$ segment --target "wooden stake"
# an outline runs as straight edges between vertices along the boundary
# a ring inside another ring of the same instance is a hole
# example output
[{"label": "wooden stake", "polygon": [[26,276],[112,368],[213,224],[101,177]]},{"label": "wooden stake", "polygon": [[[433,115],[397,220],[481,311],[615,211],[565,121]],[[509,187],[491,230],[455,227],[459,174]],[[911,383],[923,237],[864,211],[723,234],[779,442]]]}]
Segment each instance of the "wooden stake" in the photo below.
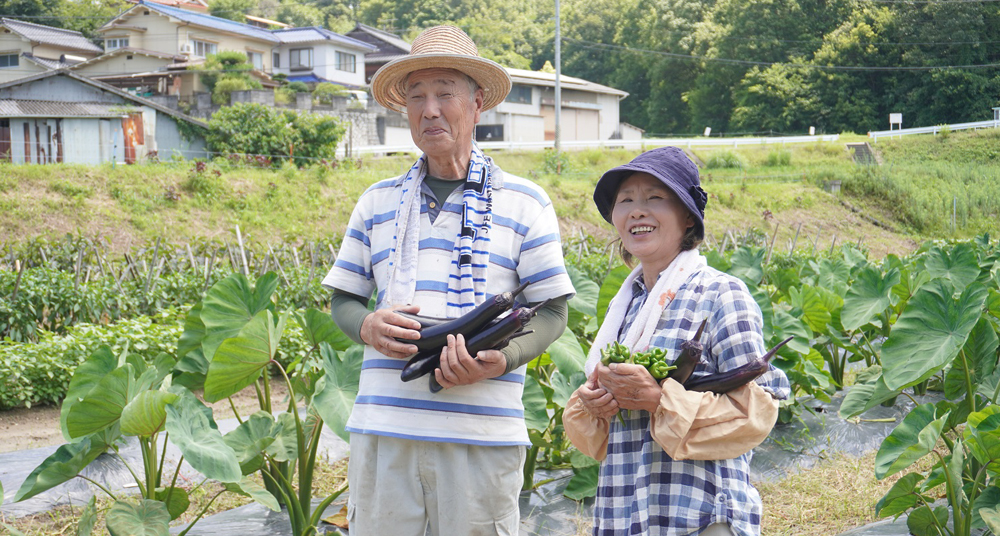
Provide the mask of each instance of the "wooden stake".
[{"label": "wooden stake", "polygon": [[772,237],[765,262],[766,264],[770,262],[772,254],[775,241],[777,236],[780,223],[776,222],[774,233]]},{"label": "wooden stake", "polygon": [[197,268],[193,254],[189,243],[184,244],[186,247],[191,270],[196,272]]},{"label": "wooden stake", "polygon": [[799,234],[802,228],[803,224],[804,223],[800,222],[797,228],[795,236],[793,240],[789,249],[790,254],[794,252],[795,245],[796,245]]},{"label": "wooden stake", "polygon": [[15,266],[18,273],[13,291],[12,297],[12,301],[15,301],[17,297],[22,276],[25,265],[25,263],[21,263],[20,260],[15,260]]},{"label": "wooden stake", "polygon": [[[144,284],[143,295],[148,297],[148,293],[153,276],[154,266],[155,268],[158,258],[158,254],[160,245],[161,237],[158,237],[155,245],[154,250],[152,262],[147,273],[146,283]],[[144,260],[144,271],[146,268]]]},{"label": "wooden stake", "polygon": [[821,227],[817,228],[817,233],[815,238],[813,242],[813,248],[812,255],[815,255],[818,244],[819,236],[820,238]]},{"label": "wooden stake", "polygon": [[75,266],[74,290],[78,290],[80,282],[80,275],[82,267],[82,264],[84,253],[85,248],[81,248],[78,252],[77,260]]},{"label": "wooden stake", "polygon": [[294,258],[295,267],[298,268],[300,267],[300,262],[297,248],[296,246],[292,246],[292,247]]},{"label": "wooden stake", "polygon": [[249,276],[249,269],[246,255],[243,242],[242,237],[239,226],[237,224],[236,230],[243,269],[242,275]]},{"label": "wooden stake", "polygon": [[830,250],[829,254],[830,253],[832,255],[837,239],[837,235],[835,234],[831,243]]},{"label": "wooden stake", "polygon": [[204,278],[205,276],[205,281],[203,285],[203,294],[208,288],[209,279],[211,272],[211,268],[214,267],[214,263],[216,258],[217,250],[213,247],[211,258],[211,260],[207,259],[206,260]]},{"label": "wooden stake", "polygon": [[311,260],[310,268],[309,277],[308,281],[311,282],[313,280],[315,273],[316,262],[314,242],[310,242],[310,262]]},{"label": "wooden stake", "polygon": [[274,252],[269,242],[268,245],[267,243],[268,249],[275,263],[279,270],[280,275],[284,281],[286,286],[290,285],[289,281],[277,256]]}]

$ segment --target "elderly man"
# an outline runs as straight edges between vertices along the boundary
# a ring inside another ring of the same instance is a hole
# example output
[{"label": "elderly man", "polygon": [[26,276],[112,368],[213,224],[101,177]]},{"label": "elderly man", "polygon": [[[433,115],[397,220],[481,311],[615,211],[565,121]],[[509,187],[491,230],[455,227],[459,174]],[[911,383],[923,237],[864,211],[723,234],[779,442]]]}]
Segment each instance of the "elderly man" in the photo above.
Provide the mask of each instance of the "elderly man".
[{"label": "elderly man", "polygon": [[[440,26],[423,31],[413,43],[411,54],[382,66],[372,81],[372,94],[380,104],[406,113],[413,139],[423,154],[404,175],[373,184],[360,198],[349,223],[338,259],[323,283],[334,291],[331,312],[345,334],[366,345],[358,397],[346,428],[351,432],[348,515],[352,536],[422,536],[429,525],[432,534],[448,536],[518,534],[518,497],[528,441],[521,400],[526,363],[540,354],[564,331],[568,314],[566,300],[575,292],[564,267],[556,214],[544,190],[525,179],[504,173],[474,142],[474,130],[482,112],[502,103],[512,84],[504,68],[479,56],[472,39],[456,27]],[[531,305],[552,299],[530,323],[534,333],[513,340],[508,348],[468,354],[463,337],[449,335],[433,379],[445,389],[433,393],[426,381],[402,382],[399,373],[417,346],[396,339],[419,339],[419,323],[396,312],[455,318],[471,310],[491,296],[517,288],[523,282],[530,283],[518,299]],[[376,296],[375,313],[366,309],[371,294]]]}]

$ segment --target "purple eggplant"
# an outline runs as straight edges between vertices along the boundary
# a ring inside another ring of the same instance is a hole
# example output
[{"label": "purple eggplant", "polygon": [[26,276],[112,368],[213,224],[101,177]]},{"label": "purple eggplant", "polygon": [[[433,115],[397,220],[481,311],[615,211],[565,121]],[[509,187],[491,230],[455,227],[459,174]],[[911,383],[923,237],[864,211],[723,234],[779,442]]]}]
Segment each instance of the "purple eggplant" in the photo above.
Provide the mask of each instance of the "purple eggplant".
[{"label": "purple eggplant", "polygon": [[690,377],[696,366],[700,361],[703,350],[703,346],[700,340],[707,322],[707,317],[701,324],[693,338],[682,343],[680,355],[673,364],[676,368],[669,373],[668,377],[673,379],[683,385]]},{"label": "purple eggplant", "polygon": [[753,381],[768,371],[770,362],[778,350],[793,338],[788,337],[762,356],[746,364],[731,370],[713,375],[690,379],[684,386],[686,390],[700,392],[712,392],[718,394],[723,394]]}]

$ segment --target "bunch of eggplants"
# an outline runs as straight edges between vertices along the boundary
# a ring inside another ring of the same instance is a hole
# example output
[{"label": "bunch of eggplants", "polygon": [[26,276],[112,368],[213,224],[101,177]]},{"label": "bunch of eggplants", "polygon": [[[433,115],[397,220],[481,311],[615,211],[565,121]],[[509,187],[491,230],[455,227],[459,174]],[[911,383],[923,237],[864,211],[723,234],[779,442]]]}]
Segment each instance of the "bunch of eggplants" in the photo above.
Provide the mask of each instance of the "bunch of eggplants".
[{"label": "bunch of eggplants", "polygon": [[746,364],[728,371],[702,377],[690,379],[695,366],[699,363],[703,349],[700,339],[706,325],[707,319],[702,322],[693,338],[682,343],[680,355],[671,366],[665,363],[665,349],[655,348],[641,353],[633,354],[623,345],[617,342],[609,343],[608,347],[601,351],[603,364],[618,363],[632,363],[644,366],[658,382],[666,378],[672,378],[690,391],[705,392],[723,394],[749,383],[768,371],[770,361],[779,349],[790,341],[792,337],[787,338],[763,355]]},{"label": "bunch of eggplants", "polygon": [[[532,308],[516,307],[515,297],[527,287],[528,283],[524,283],[512,291],[498,294],[488,299],[467,314],[453,319],[436,318],[407,313],[396,313],[421,323],[419,340],[396,338],[400,342],[417,345],[418,352],[410,358],[400,374],[403,381],[410,381],[431,373],[439,366],[442,348],[447,345],[447,335],[464,335],[467,352],[474,357],[479,351],[493,349],[499,350],[504,348],[515,338],[532,332],[524,329],[529,321],[548,300]],[[433,393],[442,389],[432,375],[429,386]]]}]

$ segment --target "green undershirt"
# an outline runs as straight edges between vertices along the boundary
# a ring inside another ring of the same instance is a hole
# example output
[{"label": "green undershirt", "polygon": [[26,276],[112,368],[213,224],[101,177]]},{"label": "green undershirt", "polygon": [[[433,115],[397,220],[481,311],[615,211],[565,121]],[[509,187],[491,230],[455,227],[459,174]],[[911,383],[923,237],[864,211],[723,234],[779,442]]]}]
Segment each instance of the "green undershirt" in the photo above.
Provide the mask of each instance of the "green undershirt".
[{"label": "green undershirt", "polygon": [[[540,355],[556,340],[562,335],[568,320],[567,296],[563,296],[552,300],[537,311],[536,315],[530,322],[529,329],[534,332],[514,339],[502,350],[507,362],[506,373],[513,371]],[[331,310],[332,318],[340,329],[356,343],[365,344],[360,335],[363,321],[372,312],[367,309],[369,299],[335,288],[331,301]]]}]

